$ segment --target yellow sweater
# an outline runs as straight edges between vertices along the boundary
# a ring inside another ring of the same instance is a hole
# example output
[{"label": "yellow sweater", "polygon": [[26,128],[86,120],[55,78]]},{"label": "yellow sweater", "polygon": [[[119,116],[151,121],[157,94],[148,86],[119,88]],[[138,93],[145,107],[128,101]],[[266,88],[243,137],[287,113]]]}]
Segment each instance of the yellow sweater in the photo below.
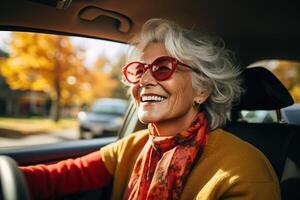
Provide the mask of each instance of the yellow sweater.
[{"label": "yellow sweater", "polygon": [[[270,163],[261,152],[251,145],[221,129],[217,129],[208,134],[208,142],[201,157],[192,170],[183,189],[180,199],[185,200],[213,200],[217,199],[244,200],[275,200],[280,199],[280,193],[278,180]],[[108,170],[114,176],[112,200],[121,200],[126,190],[130,175],[136,159],[148,138],[148,130],[144,130],[135,133],[117,142],[102,148],[100,151],[103,160]]]}]

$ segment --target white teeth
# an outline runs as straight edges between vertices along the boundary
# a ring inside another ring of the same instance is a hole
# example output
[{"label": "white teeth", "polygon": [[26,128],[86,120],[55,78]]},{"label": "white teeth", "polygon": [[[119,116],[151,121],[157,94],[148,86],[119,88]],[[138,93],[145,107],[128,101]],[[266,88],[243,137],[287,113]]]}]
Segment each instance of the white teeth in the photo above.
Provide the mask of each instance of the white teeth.
[{"label": "white teeth", "polygon": [[142,102],[149,101],[155,101],[159,102],[165,100],[163,99],[167,99],[165,97],[157,96],[142,96],[141,100],[142,98]]}]

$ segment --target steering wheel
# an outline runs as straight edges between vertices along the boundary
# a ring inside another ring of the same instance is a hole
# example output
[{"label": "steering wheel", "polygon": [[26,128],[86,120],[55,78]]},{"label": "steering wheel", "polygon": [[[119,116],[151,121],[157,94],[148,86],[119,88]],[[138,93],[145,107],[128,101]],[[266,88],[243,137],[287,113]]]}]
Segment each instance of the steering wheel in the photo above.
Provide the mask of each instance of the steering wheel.
[{"label": "steering wheel", "polygon": [[22,173],[19,169],[17,163],[11,158],[7,156],[0,156],[0,175],[1,191],[3,196],[3,200],[29,200],[29,191],[24,177]]}]

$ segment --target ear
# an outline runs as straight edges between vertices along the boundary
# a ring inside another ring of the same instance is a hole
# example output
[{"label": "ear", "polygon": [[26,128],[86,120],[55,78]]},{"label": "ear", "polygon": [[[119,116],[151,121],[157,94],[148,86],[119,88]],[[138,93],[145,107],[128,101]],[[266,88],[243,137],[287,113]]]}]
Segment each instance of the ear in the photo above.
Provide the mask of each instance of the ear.
[{"label": "ear", "polygon": [[211,92],[207,90],[200,90],[202,91],[197,91],[195,92],[193,101],[198,104],[201,104],[206,101],[209,96],[210,96]]}]

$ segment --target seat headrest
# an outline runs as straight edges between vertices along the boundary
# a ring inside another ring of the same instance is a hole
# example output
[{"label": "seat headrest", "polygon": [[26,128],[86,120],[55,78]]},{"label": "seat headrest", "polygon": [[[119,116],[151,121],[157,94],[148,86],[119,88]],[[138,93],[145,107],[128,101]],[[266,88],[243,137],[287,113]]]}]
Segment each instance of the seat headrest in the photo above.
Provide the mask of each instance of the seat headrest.
[{"label": "seat headrest", "polygon": [[245,90],[241,97],[239,104],[234,107],[234,110],[278,110],[294,104],[293,99],[288,91],[284,86],[270,71],[265,68],[261,67],[255,67],[251,68],[246,68],[242,74],[243,78],[243,87]]}]

